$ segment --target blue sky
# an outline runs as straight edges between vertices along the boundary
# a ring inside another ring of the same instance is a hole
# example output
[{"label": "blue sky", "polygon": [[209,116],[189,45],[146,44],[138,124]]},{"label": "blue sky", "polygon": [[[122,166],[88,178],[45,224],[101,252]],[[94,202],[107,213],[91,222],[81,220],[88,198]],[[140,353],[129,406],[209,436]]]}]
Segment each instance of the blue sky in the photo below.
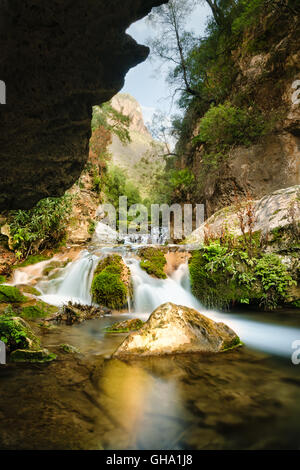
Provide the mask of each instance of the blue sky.
[{"label": "blue sky", "polygon": [[[156,60],[150,60],[150,56],[145,62],[130,70],[126,77],[125,85],[121,92],[129,93],[138,100],[142,107],[145,120],[147,122],[151,121],[153,113],[156,109],[161,109],[169,115],[176,113],[176,106],[172,103],[168,86],[165,81],[167,71],[167,67],[162,65]],[[209,7],[200,5],[192,11],[187,23],[187,28],[194,31],[198,36],[202,36],[204,32],[206,23],[210,12]],[[151,37],[154,33],[151,27],[145,18],[130,26],[127,31],[138,43],[147,45],[147,38]]]}]

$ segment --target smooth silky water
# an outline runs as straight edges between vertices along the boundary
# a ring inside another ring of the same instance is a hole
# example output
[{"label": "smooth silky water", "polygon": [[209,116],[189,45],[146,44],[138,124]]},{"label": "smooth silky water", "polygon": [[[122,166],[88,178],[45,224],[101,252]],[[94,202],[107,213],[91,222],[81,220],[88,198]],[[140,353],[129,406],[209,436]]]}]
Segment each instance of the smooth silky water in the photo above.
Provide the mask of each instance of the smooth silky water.
[{"label": "smooth silky water", "polygon": [[[59,360],[48,365],[38,366],[12,365],[0,371],[1,382],[0,423],[0,448],[73,449],[300,449],[300,367],[292,364],[292,342],[300,338],[299,317],[296,312],[281,311],[276,313],[246,312],[224,313],[203,308],[191,292],[187,264],[183,264],[165,280],[154,279],[141,270],[135,253],[136,247],[129,242],[119,246],[100,246],[96,244],[81,253],[80,258],[61,270],[55,280],[41,281],[37,286],[42,292],[42,299],[54,305],[61,305],[70,300],[87,304],[91,304],[90,288],[94,270],[99,259],[109,253],[120,253],[130,269],[134,287],[134,301],[129,312],[113,314],[75,326],[62,326],[43,336],[43,344],[51,350],[61,343],[67,343],[79,348],[82,354],[77,356],[60,355]],[[195,308],[214,320],[223,321],[237,332],[244,343],[243,348],[216,355],[201,355],[197,354],[137,359],[125,362],[109,357],[127,335],[106,333],[105,328],[115,322],[130,318],[139,318],[146,320],[156,307],[167,301]]]}]

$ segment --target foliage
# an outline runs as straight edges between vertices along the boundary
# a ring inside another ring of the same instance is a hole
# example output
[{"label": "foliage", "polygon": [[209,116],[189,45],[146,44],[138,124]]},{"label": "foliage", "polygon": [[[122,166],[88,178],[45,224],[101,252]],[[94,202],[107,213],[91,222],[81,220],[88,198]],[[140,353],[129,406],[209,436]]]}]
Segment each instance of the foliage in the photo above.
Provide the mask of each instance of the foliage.
[{"label": "foliage", "polygon": [[51,256],[41,255],[43,254],[39,254],[35,255],[29,255],[26,259],[26,260],[16,266],[16,268],[30,266],[28,265],[33,265],[47,260],[51,259]]},{"label": "foliage", "polygon": [[270,310],[288,302],[290,289],[295,282],[277,255],[261,254],[256,257],[250,257],[248,252],[243,245],[237,244],[235,248],[229,247],[227,243],[222,245],[219,241],[214,241],[193,252],[192,257],[189,262],[192,290],[195,296],[206,305],[212,307],[226,307],[236,304],[253,304]]},{"label": "foliage", "polygon": [[92,127],[93,132],[100,127],[101,127],[118,136],[122,143],[126,143],[130,142],[130,135],[129,130],[130,122],[130,118],[122,113],[118,111],[112,106],[110,101],[98,106],[93,106]]},{"label": "foliage", "polygon": [[0,318],[0,340],[4,342],[9,352],[19,349],[28,349],[29,347],[33,349],[39,347],[39,340],[33,333],[29,326],[21,319],[17,317],[2,315]]},{"label": "foliage", "polygon": [[254,142],[266,132],[266,125],[263,116],[258,112],[252,109],[242,109],[232,105],[228,102],[210,108],[201,120],[199,128],[199,135],[195,137],[194,142],[200,141],[214,147],[216,151],[223,151],[234,145],[244,145],[248,146]]},{"label": "foliage", "polygon": [[33,209],[27,210],[18,210],[10,212],[8,218],[13,247],[19,257],[24,257],[47,248],[51,248],[57,245],[64,237],[68,219],[72,209],[72,196],[66,195],[60,198],[49,198],[41,200]]},{"label": "foliage", "polygon": [[110,166],[110,167],[105,180],[105,193],[108,201],[112,204],[117,208],[119,204],[119,196],[126,196],[128,200],[128,207],[132,206],[130,205],[141,203],[142,201],[138,188],[134,184],[134,183],[127,179],[126,175],[122,169],[118,167],[114,166]]},{"label": "foliage", "polygon": [[147,247],[148,248],[143,248],[139,250],[138,254],[141,259],[140,263],[140,267],[148,273],[148,274],[160,279],[164,279],[167,277],[164,271],[164,267],[166,264],[166,260],[162,251],[157,248]]}]

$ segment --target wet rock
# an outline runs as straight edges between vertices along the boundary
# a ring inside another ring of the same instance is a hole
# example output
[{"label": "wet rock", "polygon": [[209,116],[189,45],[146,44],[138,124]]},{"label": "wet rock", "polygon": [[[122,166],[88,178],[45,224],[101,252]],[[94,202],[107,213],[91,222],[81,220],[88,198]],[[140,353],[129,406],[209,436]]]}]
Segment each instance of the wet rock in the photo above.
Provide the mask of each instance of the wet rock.
[{"label": "wet rock", "polygon": [[123,333],[140,330],[139,329],[145,324],[142,320],[138,319],[131,319],[115,323],[109,327],[106,328],[106,332],[109,333]]},{"label": "wet rock", "polygon": [[86,320],[101,318],[103,316],[110,313],[110,310],[104,307],[98,307],[90,305],[72,304],[74,303],[70,302],[68,304],[63,306],[57,314],[47,319],[46,318],[46,322],[51,322],[64,323],[68,325],[72,325],[76,323],[81,323]]},{"label": "wet rock", "polygon": [[223,323],[217,323],[206,317],[194,309],[169,303],[166,303],[157,308],[151,315],[149,319],[139,331],[129,335],[116,351],[113,356],[117,357],[144,356],[199,352],[215,353],[231,349],[240,345],[240,340],[236,333]]},{"label": "wet rock", "polygon": [[64,353],[69,354],[77,354],[81,352],[75,347],[71,345],[67,344],[61,344],[58,349]]},{"label": "wet rock", "polygon": [[41,363],[50,362],[56,359],[57,356],[53,353],[50,353],[47,349],[35,350],[25,350],[20,349],[13,351],[11,355],[10,356],[10,360],[13,362],[30,362],[30,363],[34,362]]}]

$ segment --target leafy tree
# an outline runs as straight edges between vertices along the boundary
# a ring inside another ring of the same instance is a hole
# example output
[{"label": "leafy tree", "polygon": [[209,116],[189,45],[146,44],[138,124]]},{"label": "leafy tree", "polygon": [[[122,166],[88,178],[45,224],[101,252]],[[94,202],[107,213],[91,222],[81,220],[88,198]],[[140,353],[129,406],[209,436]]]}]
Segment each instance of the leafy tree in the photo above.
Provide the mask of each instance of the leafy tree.
[{"label": "leafy tree", "polygon": [[150,39],[149,44],[154,55],[166,62],[174,65],[175,69],[170,72],[169,80],[171,84],[175,80],[178,85],[177,91],[184,90],[189,94],[193,96],[199,96],[197,89],[193,88],[191,84],[189,71],[187,63],[187,57],[188,51],[196,44],[196,39],[193,34],[185,30],[186,21],[195,5],[195,0],[170,0],[168,3],[154,9],[148,18],[151,24],[160,32],[156,39]]}]

